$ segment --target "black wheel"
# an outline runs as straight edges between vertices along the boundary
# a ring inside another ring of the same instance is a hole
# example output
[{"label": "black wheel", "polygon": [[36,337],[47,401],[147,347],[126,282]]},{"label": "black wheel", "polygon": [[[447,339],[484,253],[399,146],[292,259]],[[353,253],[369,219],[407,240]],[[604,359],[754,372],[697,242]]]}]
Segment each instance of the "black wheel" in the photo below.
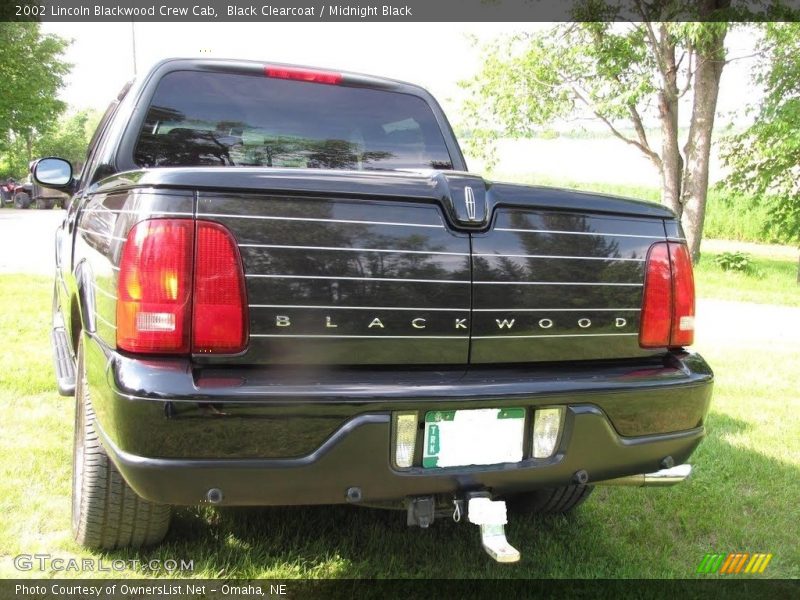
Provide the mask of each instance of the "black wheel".
[{"label": "black wheel", "polygon": [[29,195],[25,192],[18,192],[14,197],[14,206],[19,209],[28,209],[31,203],[31,199]]},{"label": "black wheel", "polygon": [[145,546],[159,543],[168,531],[171,514],[171,507],[153,503],[139,497],[125,481],[106,453],[94,428],[94,414],[89,395],[85,369],[83,339],[78,342],[78,355],[73,463],[72,516],[72,529],[75,540],[85,547],[104,549]]},{"label": "black wheel", "polygon": [[593,486],[576,484],[557,488],[546,488],[511,496],[506,499],[510,510],[521,513],[544,514],[566,513],[574,509],[587,499],[593,490]]}]

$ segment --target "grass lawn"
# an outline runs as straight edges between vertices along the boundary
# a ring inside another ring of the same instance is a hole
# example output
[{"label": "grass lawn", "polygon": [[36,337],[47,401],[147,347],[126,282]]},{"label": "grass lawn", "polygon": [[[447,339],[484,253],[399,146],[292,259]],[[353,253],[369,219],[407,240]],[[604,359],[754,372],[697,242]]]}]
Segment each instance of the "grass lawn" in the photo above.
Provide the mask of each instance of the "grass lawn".
[{"label": "grass lawn", "polygon": [[[701,259],[695,268],[695,274],[698,297],[713,298],[767,304],[777,304],[791,306],[800,306],[800,286],[797,282],[798,263],[796,251],[788,252],[786,247],[713,240],[704,240],[701,246]],[[713,261],[720,253],[738,251],[749,255],[750,265],[746,272],[725,271]]]},{"label": "grass lawn", "polygon": [[[0,500],[0,577],[41,576],[48,573],[15,571],[11,561],[16,554],[46,552],[58,557],[169,558],[194,560],[195,572],[185,576],[274,578],[299,577],[692,577],[705,552],[773,552],[766,577],[800,577],[798,481],[800,477],[800,369],[800,340],[747,348],[725,347],[709,339],[698,339],[698,347],[716,370],[717,381],[707,438],[692,458],[697,474],[688,484],[666,489],[598,488],[590,500],[568,518],[514,518],[507,528],[510,541],[521,549],[523,558],[519,565],[495,565],[479,548],[477,527],[440,520],[430,530],[407,529],[404,514],[346,507],[247,509],[183,509],[177,512],[170,535],[161,547],[137,552],[90,553],[73,543],[70,533],[70,475],[73,401],[55,394],[48,333],[51,283],[46,277],[0,276],[0,330],[6,342],[0,347],[0,402],[5,409],[0,446],[0,474],[5,488]],[[701,267],[698,276],[700,291],[717,289],[713,273]],[[154,574],[142,569],[125,571],[122,576],[142,577]],[[758,288],[759,281],[746,280],[739,283]],[[73,571],[58,576],[79,576]]]}]

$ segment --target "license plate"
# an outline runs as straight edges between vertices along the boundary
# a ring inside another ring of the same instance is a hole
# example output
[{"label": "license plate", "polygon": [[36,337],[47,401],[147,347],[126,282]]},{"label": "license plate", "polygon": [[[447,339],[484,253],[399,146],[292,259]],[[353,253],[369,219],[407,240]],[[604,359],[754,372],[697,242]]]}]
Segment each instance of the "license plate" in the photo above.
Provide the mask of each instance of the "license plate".
[{"label": "license plate", "polygon": [[525,410],[521,408],[505,408],[503,409],[481,409],[426,412],[425,419],[423,468],[496,464],[511,462],[518,462],[522,460],[525,416]]}]

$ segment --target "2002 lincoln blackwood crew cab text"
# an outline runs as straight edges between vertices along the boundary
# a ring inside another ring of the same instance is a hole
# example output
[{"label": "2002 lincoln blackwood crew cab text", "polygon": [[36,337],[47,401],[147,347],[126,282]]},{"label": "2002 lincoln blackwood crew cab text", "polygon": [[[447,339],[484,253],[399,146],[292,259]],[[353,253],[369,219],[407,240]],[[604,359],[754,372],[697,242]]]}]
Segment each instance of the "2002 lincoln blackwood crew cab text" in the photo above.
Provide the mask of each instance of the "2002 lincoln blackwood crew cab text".
[{"label": "2002 lincoln blackwood crew cab text", "polygon": [[62,158],[42,158],[31,167],[38,183],[72,194],[66,218],[57,232],[52,334],[59,391],[75,397],[72,523],[75,539],[89,547],[114,548],[157,543],[167,534],[171,505],[287,505],[344,503],[403,509],[409,525],[428,527],[438,518],[456,517],[479,526],[483,549],[498,562],[514,562],[520,555],[504,536],[507,517],[519,512],[567,512],[582,503],[596,485],[670,485],[685,480],[692,470],[686,461],[702,438],[714,375],[701,357],[689,351],[694,332],[694,288],[691,264],[679,223],[668,209],[656,204],[559,189],[490,182],[469,172],[450,125],[433,97],[415,85],[364,75],[241,61],[172,59],[124,87],[102,118],[79,176]]}]

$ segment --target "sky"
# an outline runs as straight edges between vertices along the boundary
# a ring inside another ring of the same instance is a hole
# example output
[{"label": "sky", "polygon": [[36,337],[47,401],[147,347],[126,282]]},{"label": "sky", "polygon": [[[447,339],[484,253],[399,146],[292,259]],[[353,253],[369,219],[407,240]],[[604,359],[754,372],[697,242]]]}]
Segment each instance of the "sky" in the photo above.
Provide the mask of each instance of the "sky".
[{"label": "sky", "polygon": [[[44,23],[41,29],[73,40],[65,58],[74,65],[61,96],[71,107],[104,109],[125,83],[134,76],[133,39],[135,31],[136,71],[141,74],[157,61],[169,57],[199,57],[240,58],[300,64],[385,76],[422,85],[435,95],[453,122],[457,123],[463,93],[457,82],[469,78],[480,68],[481,47],[474,45],[471,38],[486,42],[501,34],[547,27],[540,23],[146,23],[134,24],[128,23]],[[729,121],[745,99],[752,99],[754,93],[748,81],[752,61],[738,60],[729,64],[724,71],[718,109],[722,121]],[[743,30],[735,30],[728,35],[728,56],[744,56],[752,52],[753,38]]]},{"label": "sky", "polygon": [[[480,63],[480,53],[467,38],[470,34],[485,42],[502,33],[519,30],[519,24],[487,23],[483,24],[431,23],[404,24],[380,23],[135,23],[136,69],[140,75],[155,62],[168,57],[200,57],[237,58],[290,63],[359,72],[389,77],[419,84],[429,89],[445,107],[455,109],[460,92],[457,82],[474,74]],[[133,73],[132,23],[45,23],[42,30],[74,40],[65,57],[74,67],[62,96],[70,105],[81,108],[104,108]]]}]

